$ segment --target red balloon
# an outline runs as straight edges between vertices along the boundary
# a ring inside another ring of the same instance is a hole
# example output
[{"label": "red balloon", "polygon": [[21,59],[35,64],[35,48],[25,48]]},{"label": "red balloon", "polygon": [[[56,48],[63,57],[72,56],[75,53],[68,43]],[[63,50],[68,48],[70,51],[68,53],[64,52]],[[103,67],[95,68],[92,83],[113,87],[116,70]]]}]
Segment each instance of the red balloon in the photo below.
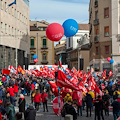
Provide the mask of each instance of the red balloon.
[{"label": "red balloon", "polygon": [[37,63],[38,61],[38,59],[34,59],[34,63]]},{"label": "red balloon", "polygon": [[108,56],[107,61],[110,62],[111,58],[109,57]]},{"label": "red balloon", "polygon": [[46,30],[46,34],[47,38],[51,40],[52,41],[58,42],[56,41],[58,41],[63,37],[64,33],[64,28],[62,27],[63,26],[58,23],[53,23],[49,25]]},{"label": "red balloon", "polygon": [[[54,113],[58,114],[59,112],[59,108],[58,97],[56,97],[53,101],[53,109]],[[64,104],[63,101],[62,97],[60,97],[60,110],[62,110]]]}]

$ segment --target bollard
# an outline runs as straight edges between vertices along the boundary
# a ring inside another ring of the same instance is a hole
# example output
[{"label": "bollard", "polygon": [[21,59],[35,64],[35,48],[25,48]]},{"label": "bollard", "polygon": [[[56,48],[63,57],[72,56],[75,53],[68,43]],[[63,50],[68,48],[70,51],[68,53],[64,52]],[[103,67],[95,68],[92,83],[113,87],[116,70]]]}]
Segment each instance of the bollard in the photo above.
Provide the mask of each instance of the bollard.
[{"label": "bollard", "polygon": [[63,120],[73,120],[73,115],[68,115],[70,114],[66,115],[65,114],[65,119]]}]

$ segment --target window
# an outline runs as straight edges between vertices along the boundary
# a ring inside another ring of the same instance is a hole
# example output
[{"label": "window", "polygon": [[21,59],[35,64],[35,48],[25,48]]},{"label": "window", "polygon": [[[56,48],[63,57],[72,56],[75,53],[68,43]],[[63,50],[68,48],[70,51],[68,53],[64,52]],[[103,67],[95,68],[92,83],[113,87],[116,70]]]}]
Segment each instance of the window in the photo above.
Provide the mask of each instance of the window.
[{"label": "window", "polygon": [[47,59],[47,55],[45,51],[43,54],[43,61],[46,61]]},{"label": "window", "polygon": [[109,54],[109,46],[105,46],[105,54]]},{"label": "window", "polygon": [[44,48],[48,47],[46,45],[46,39],[44,37],[43,42],[43,48]]},{"label": "window", "polygon": [[1,22],[1,32],[3,28],[3,22]]},{"label": "window", "polygon": [[71,43],[70,36],[68,39],[68,47],[71,47],[70,41]]},{"label": "window", "polygon": [[100,54],[99,53],[99,50],[97,46],[96,48],[96,55]]},{"label": "window", "polygon": [[31,38],[31,47],[29,48],[34,48],[34,38]]},{"label": "window", "polygon": [[99,35],[99,29],[96,29],[96,35]]},{"label": "window", "polygon": [[5,24],[5,33],[7,33],[7,24]]},{"label": "window", "polygon": [[12,28],[12,36],[13,34],[13,26]]},{"label": "window", "polygon": [[3,0],[1,0],[1,10],[3,7]]},{"label": "window", "polygon": [[16,10],[15,8],[14,16],[16,19]]},{"label": "window", "polygon": [[31,53],[31,62],[33,62],[33,59],[34,53]]},{"label": "window", "polygon": [[9,26],[9,35],[10,33],[10,24]]},{"label": "window", "polygon": [[107,37],[109,36],[109,27],[105,27],[104,30],[104,36]]},{"label": "window", "polygon": [[95,20],[99,19],[98,18],[98,11],[95,11]]},{"label": "window", "polygon": [[108,18],[109,16],[109,8],[105,8],[104,11],[104,18]]},{"label": "window", "polygon": [[6,11],[6,7],[7,9],[6,3],[5,1],[5,13]]}]

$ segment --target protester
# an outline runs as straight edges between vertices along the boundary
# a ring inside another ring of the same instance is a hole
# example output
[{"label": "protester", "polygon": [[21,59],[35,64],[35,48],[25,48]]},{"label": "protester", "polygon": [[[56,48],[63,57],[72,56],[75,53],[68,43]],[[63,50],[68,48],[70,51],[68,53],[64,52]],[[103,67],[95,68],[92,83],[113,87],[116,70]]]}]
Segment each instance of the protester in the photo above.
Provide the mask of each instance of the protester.
[{"label": "protester", "polygon": [[35,104],[35,107],[37,111],[39,110],[39,106],[41,101],[41,95],[39,90],[36,90],[36,92],[33,100]]},{"label": "protester", "polygon": [[14,85],[14,89],[15,97],[19,96],[18,95],[18,82],[16,81]]},{"label": "protester", "polygon": [[7,113],[7,118],[9,118],[9,120],[16,120],[15,115],[15,109],[13,105],[9,102],[7,102],[7,110],[6,115]]},{"label": "protester", "polygon": [[20,97],[18,101],[19,112],[23,112],[24,114],[25,110],[26,101],[23,94],[20,94]]},{"label": "protester", "polygon": [[87,93],[85,98],[86,106],[86,110],[87,108],[86,113],[87,111],[87,116],[85,117],[88,117],[88,109],[90,109],[90,118],[91,116],[92,103],[93,100],[91,95]]},{"label": "protester", "polygon": [[98,95],[97,99],[94,101],[93,101],[95,108],[95,120],[96,120],[97,117],[99,119],[97,120],[101,120],[100,118],[102,117],[102,120],[103,120],[104,120],[103,111],[103,102],[100,95]]},{"label": "protester", "polygon": [[25,120],[35,120],[36,116],[36,111],[32,105],[31,103],[28,108],[25,110],[24,115]]},{"label": "protester", "polygon": [[47,104],[48,100],[48,96],[46,92],[45,91],[44,89],[41,96],[43,104],[43,112],[45,112],[45,108],[46,106],[46,110],[48,113],[48,108]]}]

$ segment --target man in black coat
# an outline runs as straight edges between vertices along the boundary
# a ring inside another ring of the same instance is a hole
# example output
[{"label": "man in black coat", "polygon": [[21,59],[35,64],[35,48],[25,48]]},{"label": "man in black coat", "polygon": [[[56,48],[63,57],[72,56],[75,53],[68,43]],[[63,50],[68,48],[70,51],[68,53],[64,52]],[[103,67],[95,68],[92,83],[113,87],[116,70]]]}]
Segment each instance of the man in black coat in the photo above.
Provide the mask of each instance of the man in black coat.
[{"label": "man in black coat", "polygon": [[88,117],[88,109],[90,109],[90,118],[91,116],[92,103],[93,100],[91,95],[87,93],[85,98],[86,106],[87,116],[85,117]]},{"label": "man in black coat", "polygon": [[113,112],[114,120],[116,120],[119,116],[119,109],[120,103],[117,101],[116,97],[113,97],[113,101],[114,100],[111,106],[113,106]]},{"label": "man in black coat", "polygon": [[24,113],[24,116],[25,120],[35,120],[36,116],[36,111],[32,105],[29,105],[29,106]]},{"label": "man in black coat", "polygon": [[101,120],[100,117],[102,117],[102,120],[103,120],[104,120],[103,113],[103,102],[100,95],[99,95],[95,101],[93,101],[93,102],[95,106],[95,120],[96,120],[96,117],[98,117],[98,120]]}]

